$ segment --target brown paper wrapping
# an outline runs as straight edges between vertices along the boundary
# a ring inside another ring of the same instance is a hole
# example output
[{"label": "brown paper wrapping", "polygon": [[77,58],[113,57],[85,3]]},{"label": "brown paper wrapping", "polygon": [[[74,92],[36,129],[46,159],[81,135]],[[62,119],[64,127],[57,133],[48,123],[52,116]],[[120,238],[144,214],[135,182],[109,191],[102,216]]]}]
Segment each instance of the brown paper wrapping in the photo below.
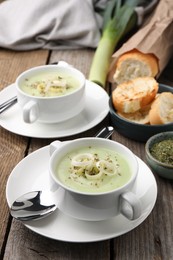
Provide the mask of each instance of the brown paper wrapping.
[{"label": "brown paper wrapping", "polygon": [[119,56],[126,52],[131,50],[136,49],[144,53],[151,53],[155,55],[158,59],[159,65],[159,74],[156,76],[159,76],[167,64],[173,53],[173,0],[160,0],[157,6],[145,23],[127,42],[123,44],[121,48],[113,54],[109,72],[108,79],[111,82],[113,82],[113,75],[115,71],[116,62]]}]

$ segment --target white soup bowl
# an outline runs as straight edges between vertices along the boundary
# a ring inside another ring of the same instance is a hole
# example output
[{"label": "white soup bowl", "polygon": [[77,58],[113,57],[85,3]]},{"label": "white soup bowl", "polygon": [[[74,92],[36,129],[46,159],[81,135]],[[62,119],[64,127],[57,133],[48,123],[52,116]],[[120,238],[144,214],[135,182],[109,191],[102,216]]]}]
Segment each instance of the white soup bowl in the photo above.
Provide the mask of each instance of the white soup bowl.
[{"label": "white soup bowl", "polygon": [[[39,122],[46,123],[56,123],[64,121],[72,118],[80,113],[84,109],[85,101],[85,83],[86,81],[84,76],[81,72],[65,62],[61,61],[56,65],[46,65],[35,67],[23,72],[17,77],[16,82],[17,96],[18,102],[21,108],[24,122],[28,123],[32,123],[38,120]],[[51,73],[51,72],[55,73],[55,72],[72,76],[79,82],[79,87],[72,92],[64,95],[58,96],[45,97],[33,95],[28,94],[21,89],[22,84],[27,80],[40,74]]]},{"label": "white soup bowl", "polygon": [[[95,221],[107,219],[115,216],[119,214],[123,215],[127,218],[131,220],[138,219],[141,215],[141,201],[137,196],[132,190],[137,178],[138,172],[138,163],[136,157],[128,148],[121,144],[117,142],[107,139],[93,137],[91,138],[82,138],[70,141],[63,142],[57,141],[52,142],[50,146],[50,152],[51,156],[49,165],[49,169],[51,185],[57,188],[54,189],[62,189],[61,196],[57,196],[58,203],[58,207],[62,212],[75,218],[84,220]],[[57,166],[68,153],[82,147],[88,146],[97,147],[97,149],[105,148],[114,151],[123,157],[128,165],[130,173],[131,173],[130,178],[123,186],[110,190],[102,192],[91,192],[78,190],[70,187],[63,183],[58,176],[57,171]]]}]

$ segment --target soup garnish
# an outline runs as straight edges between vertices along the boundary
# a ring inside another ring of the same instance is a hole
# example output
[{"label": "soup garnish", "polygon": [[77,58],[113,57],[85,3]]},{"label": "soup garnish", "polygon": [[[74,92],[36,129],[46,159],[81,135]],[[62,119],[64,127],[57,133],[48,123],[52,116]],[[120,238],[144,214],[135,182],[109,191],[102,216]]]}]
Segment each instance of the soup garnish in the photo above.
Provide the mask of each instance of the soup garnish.
[{"label": "soup garnish", "polygon": [[47,72],[45,73],[41,73],[37,75],[30,78],[26,78],[21,85],[21,89],[26,93],[33,96],[48,97],[57,96],[61,96],[66,95],[76,90],[80,85],[79,80],[72,76],[73,75],[68,75],[64,73],[51,72]]},{"label": "soup garnish", "polygon": [[130,168],[126,160],[120,154],[106,148],[96,147],[88,146],[90,147],[84,147],[71,152],[64,156],[61,161],[57,166],[56,172],[59,179],[62,183],[71,188],[76,190],[83,191],[92,192],[90,193],[99,192],[104,192],[112,190],[122,186],[127,183],[131,176]]}]

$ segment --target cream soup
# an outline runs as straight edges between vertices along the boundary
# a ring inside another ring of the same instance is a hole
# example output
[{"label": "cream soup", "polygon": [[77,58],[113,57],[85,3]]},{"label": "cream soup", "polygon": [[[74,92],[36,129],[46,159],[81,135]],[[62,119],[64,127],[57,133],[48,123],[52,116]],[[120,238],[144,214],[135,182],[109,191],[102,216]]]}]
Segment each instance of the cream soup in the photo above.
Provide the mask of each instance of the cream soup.
[{"label": "cream soup", "polygon": [[28,94],[33,96],[46,97],[62,96],[73,92],[80,87],[80,83],[79,80],[69,74],[70,75],[60,72],[44,72],[30,78],[26,78],[23,82],[20,87],[22,91]]},{"label": "cream soup", "polygon": [[105,192],[113,190],[118,188],[122,186],[128,182],[131,177],[130,167],[125,159],[119,154],[114,151],[105,148],[88,146],[71,152],[62,158],[56,169],[57,178],[66,186],[74,190],[79,191],[92,193]]}]

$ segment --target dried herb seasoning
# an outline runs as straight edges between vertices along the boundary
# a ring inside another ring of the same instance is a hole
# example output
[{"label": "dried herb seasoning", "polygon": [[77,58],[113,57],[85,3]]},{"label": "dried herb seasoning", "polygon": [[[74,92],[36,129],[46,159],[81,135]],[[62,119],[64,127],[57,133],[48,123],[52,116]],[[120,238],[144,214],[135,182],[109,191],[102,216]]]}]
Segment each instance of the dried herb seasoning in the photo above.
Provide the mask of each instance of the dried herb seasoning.
[{"label": "dried herb seasoning", "polygon": [[153,145],[150,150],[151,153],[154,158],[163,163],[169,164],[169,165],[173,166],[173,139],[170,138],[170,139],[163,140],[154,144]]}]

